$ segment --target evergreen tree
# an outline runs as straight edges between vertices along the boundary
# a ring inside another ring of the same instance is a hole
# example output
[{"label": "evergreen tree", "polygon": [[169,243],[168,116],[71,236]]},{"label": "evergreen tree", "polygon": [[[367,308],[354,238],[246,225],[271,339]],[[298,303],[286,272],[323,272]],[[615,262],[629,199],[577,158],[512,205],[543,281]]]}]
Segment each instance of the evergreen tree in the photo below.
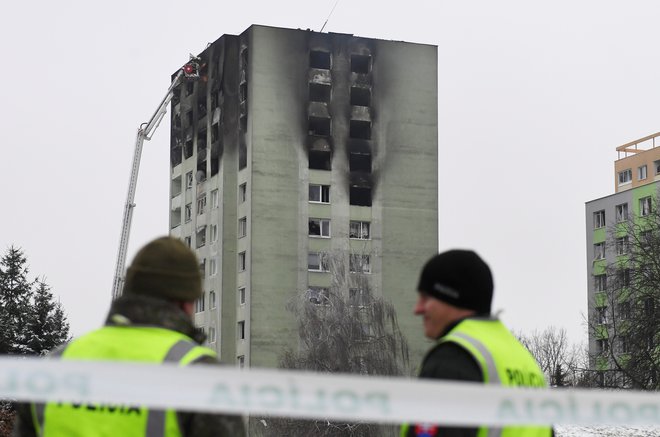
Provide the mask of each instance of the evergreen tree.
[{"label": "evergreen tree", "polygon": [[69,326],[60,303],[54,301],[50,288],[43,280],[37,280],[34,291],[32,308],[28,316],[27,329],[27,340],[26,344],[28,353],[42,355],[56,347],[68,341],[69,333]]},{"label": "evergreen tree", "polygon": [[28,272],[27,261],[21,249],[11,246],[0,260],[0,326],[2,330],[0,334],[0,353],[7,354],[22,354],[27,352],[25,347],[26,341],[26,332],[24,328],[30,311],[30,300],[32,293],[33,283],[28,280]]},{"label": "evergreen tree", "polygon": [[60,303],[55,301],[48,285],[42,280],[36,280],[32,281],[28,279],[29,270],[26,257],[21,249],[11,246],[0,260],[0,354],[42,354],[66,342],[69,337],[69,325]]}]

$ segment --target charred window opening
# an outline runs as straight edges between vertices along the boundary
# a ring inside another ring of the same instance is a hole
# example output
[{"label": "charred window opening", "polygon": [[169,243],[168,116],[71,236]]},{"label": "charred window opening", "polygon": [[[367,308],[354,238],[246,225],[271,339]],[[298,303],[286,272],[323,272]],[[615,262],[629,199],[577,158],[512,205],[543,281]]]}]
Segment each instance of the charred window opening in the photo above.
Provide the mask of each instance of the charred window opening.
[{"label": "charred window opening", "polygon": [[205,181],[207,177],[206,176],[207,172],[206,167],[206,162],[205,160],[197,163],[197,171],[195,176],[198,183]]},{"label": "charred window opening", "polygon": [[371,56],[367,55],[351,55],[351,71],[355,73],[366,74],[370,72],[371,64]]},{"label": "charred window opening", "polygon": [[178,86],[173,89],[172,100],[172,105],[176,105],[179,104],[180,100],[181,91],[180,86]]},{"label": "charred window opening", "polygon": [[239,87],[240,99],[241,102],[247,101],[248,97],[248,89],[247,82],[242,82]]},{"label": "charred window opening", "polygon": [[349,167],[351,172],[362,172],[371,173],[371,155],[366,153],[355,153],[351,152],[349,156]]},{"label": "charred window opening", "polygon": [[371,188],[365,187],[358,187],[352,186],[349,193],[350,199],[350,205],[363,206],[371,206],[372,204]]},{"label": "charred window opening", "polygon": [[351,87],[350,94],[350,101],[351,105],[358,106],[363,106],[367,107],[371,105],[371,91],[369,88],[357,87]]},{"label": "charred window opening", "polygon": [[310,68],[324,69],[329,70],[331,67],[331,56],[329,52],[321,51],[310,51],[310,65],[309,63]]},{"label": "charred window opening", "polygon": [[182,147],[177,145],[171,149],[171,157],[170,155],[172,167],[173,166],[179,165],[182,161]]},{"label": "charred window opening", "polygon": [[217,92],[212,92],[211,95],[211,108],[212,110],[218,107],[218,96]]},{"label": "charred window opening", "polygon": [[349,134],[350,138],[359,139],[363,139],[367,140],[371,139],[371,122],[367,121],[359,120],[350,120],[350,128]]},{"label": "charred window opening", "polygon": [[241,140],[239,146],[239,170],[246,168],[247,164],[247,146],[244,140]]},{"label": "charred window opening", "polygon": [[322,136],[330,136],[331,130],[331,118],[309,117],[308,130],[309,135]]},{"label": "charred window opening", "polygon": [[194,91],[194,82],[191,81],[186,83],[186,96],[190,96]]},{"label": "charred window opening", "polygon": [[219,137],[219,123],[216,123],[211,126],[211,142],[212,144],[218,141]]},{"label": "charred window opening", "polygon": [[326,170],[331,170],[331,153],[328,151],[320,151],[310,150],[309,153],[309,169]]},{"label": "charred window opening", "polygon": [[174,117],[173,122],[173,127],[176,129],[180,129],[181,127],[181,118],[180,114],[176,114]]},{"label": "charred window opening", "polygon": [[200,118],[206,115],[207,113],[207,109],[206,100],[205,98],[203,99],[198,101],[198,117]]},{"label": "charred window opening", "polygon": [[184,152],[184,159],[188,159],[188,158],[192,157],[193,153],[193,143],[192,139],[190,140],[189,140],[185,143]]},{"label": "charred window opening", "polygon": [[203,150],[207,149],[207,133],[206,129],[205,129],[198,131],[197,145],[198,153]]},{"label": "charred window opening", "polygon": [[246,132],[247,130],[248,119],[247,114],[242,114],[244,115],[241,115],[239,120],[240,128],[242,132]]},{"label": "charred window opening", "polygon": [[185,113],[186,120],[187,126],[189,126],[193,124],[193,114],[191,110],[190,110]]},{"label": "charred window opening", "polygon": [[331,86],[326,84],[313,83],[309,83],[309,101],[328,103],[330,101],[331,91]]},{"label": "charred window opening", "polygon": [[220,159],[218,158],[216,159],[212,159],[211,162],[211,176],[213,176],[217,174],[219,170],[219,163]]},{"label": "charred window opening", "polygon": [[242,68],[246,68],[248,64],[248,49],[246,48],[241,51],[241,56],[240,54],[241,60],[241,64]]}]

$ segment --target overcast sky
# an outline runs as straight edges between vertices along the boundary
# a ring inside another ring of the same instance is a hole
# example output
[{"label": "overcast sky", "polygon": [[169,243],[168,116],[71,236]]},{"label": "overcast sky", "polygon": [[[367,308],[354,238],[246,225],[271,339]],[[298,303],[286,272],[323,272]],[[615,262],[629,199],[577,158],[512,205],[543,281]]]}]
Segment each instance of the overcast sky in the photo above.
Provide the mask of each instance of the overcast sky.
[{"label": "overcast sky", "polygon": [[[440,250],[459,247],[476,249],[493,267],[496,285],[494,307],[505,310],[500,317],[513,329],[529,331],[553,325],[566,328],[573,341],[583,340],[586,299],[585,202],[612,193],[615,147],[660,130],[660,53],[658,46],[659,1],[566,0],[477,0],[384,2],[340,0],[324,31],[438,45],[439,217]],[[0,251],[13,244],[24,248],[33,275],[44,275],[66,309],[75,336],[102,324],[109,302],[136,130],[151,115],[167,90],[171,72],[223,34],[239,34],[252,24],[319,30],[336,1],[126,1],[32,1],[5,4],[0,24],[0,148],[0,180],[3,192],[0,219]],[[169,124],[166,120],[144,148],[128,260],[144,242],[168,232]]]}]

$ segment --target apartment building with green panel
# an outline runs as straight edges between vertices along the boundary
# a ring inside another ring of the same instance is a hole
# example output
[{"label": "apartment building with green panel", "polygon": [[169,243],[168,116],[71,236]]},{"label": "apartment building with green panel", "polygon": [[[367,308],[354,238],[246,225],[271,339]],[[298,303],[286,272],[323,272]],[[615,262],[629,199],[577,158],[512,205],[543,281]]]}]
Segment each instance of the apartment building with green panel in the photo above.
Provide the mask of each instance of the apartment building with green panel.
[{"label": "apartment building with green panel", "polygon": [[[586,242],[588,285],[589,348],[592,369],[597,370],[601,384],[615,384],[614,379],[622,376],[614,371],[611,359],[606,357],[611,350],[616,354],[626,354],[629,348],[626,337],[610,338],[611,327],[613,323],[620,323],[626,319],[627,288],[629,284],[629,259],[631,240],[634,236],[629,234],[633,226],[629,225],[629,220],[638,221],[652,213],[652,209],[656,207],[660,178],[660,147],[656,147],[656,141],[660,136],[660,132],[623,145],[616,148],[619,155],[614,167],[615,193],[608,196],[590,201],[586,203]],[[612,292],[612,282],[616,283],[616,292]]]},{"label": "apartment building with green panel", "polygon": [[399,323],[410,344],[412,364],[418,363],[426,346],[421,334],[421,322],[412,314],[417,276],[424,261],[438,250],[437,137],[437,47],[429,45],[364,38],[346,34],[325,33],[253,25],[240,35],[224,35],[200,53],[200,79],[177,88],[171,111],[170,233],[188,242],[198,254],[204,276],[205,297],[197,303],[195,321],[209,335],[209,345],[217,350],[223,362],[260,367],[275,367],[285,346],[297,347],[297,322],[285,307],[298,292],[318,301],[332,281],[323,257],[329,253],[343,253],[346,273],[358,269],[368,278],[370,290],[390,301],[397,308]]}]

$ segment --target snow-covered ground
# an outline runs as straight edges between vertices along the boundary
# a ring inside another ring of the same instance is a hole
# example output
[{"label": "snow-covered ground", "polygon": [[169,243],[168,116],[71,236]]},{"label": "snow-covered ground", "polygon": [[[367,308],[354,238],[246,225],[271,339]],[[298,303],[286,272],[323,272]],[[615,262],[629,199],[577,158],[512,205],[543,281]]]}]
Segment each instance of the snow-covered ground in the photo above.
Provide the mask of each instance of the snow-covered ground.
[{"label": "snow-covered ground", "polygon": [[627,427],[605,426],[601,427],[563,426],[555,426],[556,437],[660,437],[660,427]]}]

